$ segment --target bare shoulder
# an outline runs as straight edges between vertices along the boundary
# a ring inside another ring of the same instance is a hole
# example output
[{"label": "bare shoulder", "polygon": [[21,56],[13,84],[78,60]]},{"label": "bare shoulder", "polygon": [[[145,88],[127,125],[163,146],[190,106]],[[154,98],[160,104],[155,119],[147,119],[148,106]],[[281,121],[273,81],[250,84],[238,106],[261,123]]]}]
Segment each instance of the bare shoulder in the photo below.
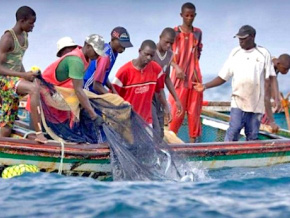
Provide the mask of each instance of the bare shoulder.
[{"label": "bare shoulder", "polygon": [[2,36],[0,40],[0,50],[1,54],[3,52],[8,52],[13,50],[14,44],[13,45],[14,41],[13,38],[10,32],[8,31],[6,31]]}]

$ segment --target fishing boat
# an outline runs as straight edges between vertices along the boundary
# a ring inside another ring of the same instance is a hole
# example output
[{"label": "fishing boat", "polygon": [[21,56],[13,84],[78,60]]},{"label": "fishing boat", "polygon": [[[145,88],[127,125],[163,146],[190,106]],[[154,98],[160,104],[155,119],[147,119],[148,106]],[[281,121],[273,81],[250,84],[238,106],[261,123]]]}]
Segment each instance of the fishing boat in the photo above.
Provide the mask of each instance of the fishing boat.
[{"label": "fishing boat", "polygon": [[[55,142],[50,142],[46,144],[40,144],[30,139],[0,138],[0,155],[1,171],[7,167],[12,165],[23,164],[32,164],[38,167],[41,172],[57,173],[65,175],[89,177],[101,180],[107,180],[112,178],[110,163],[110,150],[107,144],[63,144]],[[174,144],[170,145],[173,150],[182,156],[193,166],[205,167],[209,169],[215,169],[227,167],[257,167],[268,166],[290,162],[290,139],[272,139],[268,140],[247,142],[215,142],[188,144]]]},{"label": "fishing boat", "polygon": [[[261,167],[290,162],[290,132],[286,130],[281,129],[278,134],[271,134],[261,130],[258,138],[262,140],[254,141],[222,142],[229,118],[227,114],[223,114],[215,111],[203,109],[201,120],[205,137],[211,138],[211,142],[188,143],[170,144],[171,148],[183,157],[194,167],[204,167],[210,169],[217,169],[227,167]],[[50,141],[46,144],[40,144],[34,141],[34,133],[28,130],[27,123],[18,120],[13,131],[14,138],[0,138],[0,169],[1,173],[8,166],[20,164],[31,164],[37,166],[41,172],[58,173],[63,175],[89,177],[100,180],[112,180],[110,160],[110,149],[108,144],[66,144],[54,141]]]}]

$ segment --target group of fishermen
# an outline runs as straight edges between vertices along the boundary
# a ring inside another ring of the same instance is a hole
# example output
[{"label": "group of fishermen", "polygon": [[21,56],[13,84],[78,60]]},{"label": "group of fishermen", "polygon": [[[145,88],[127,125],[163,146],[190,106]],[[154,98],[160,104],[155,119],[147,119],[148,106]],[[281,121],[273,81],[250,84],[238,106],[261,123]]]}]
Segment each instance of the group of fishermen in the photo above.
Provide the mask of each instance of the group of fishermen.
[{"label": "group of fishermen", "polygon": [[[203,85],[199,63],[202,47],[202,31],[192,25],[196,14],[196,7],[191,3],[184,3],[181,8],[182,25],[172,28],[166,28],[161,32],[158,44],[150,40],[143,41],[139,49],[139,56],[122,66],[117,72],[114,78],[110,83],[109,75],[118,55],[133,46],[128,31],[123,27],[117,27],[112,30],[110,43],[105,43],[103,37],[97,34],[90,35],[86,38],[83,46],[79,46],[69,37],[61,38],[57,43],[58,50],[57,54],[59,58],[45,69],[41,75],[45,81],[57,87],[73,89],[79,101],[81,108],[85,110],[91,120],[100,120],[100,116],[92,106],[85,90],[101,95],[111,92],[118,95],[131,104],[132,108],[163,138],[164,134],[164,125],[169,122],[169,129],[177,133],[187,112],[190,142],[194,142],[201,134],[201,128],[200,117],[204,90],[220,85],[232,77],[233,94],[231,104],[231,116],[230,127],[227,131],[225,141],[237,141],[240,131],[244,126],[247,140],[257,140],[262,115],[266,113],[270,125],[276,131],[278,127],[274,121],[269,98],[273,97],[278,109],[280,104],[278,85],[276,75],[279,72],[286,74],[290,66],[290,58],[288,54],[283,54],[278,58],[272,59],[269,52],[265,49],[255,44],[256,31],[253,27],[246,25],[241,27],[235,37],[239,38],[240,46],[233,50],[217,78]],[[39,83],[34,81],[39,76],[37,72],[30,72],[26,73],[22,63],[22,58],[28,46],[27,33],[32,31],[36,18],[35,11],[26,5],[18,9],[16,13],[16,24],[12,29],[5,32],[0,41],[0,81],[2,104],[0,120],[1,136],[9,136],[18,112],[19,97],[30,94],[29,108],[36,133],[36,141],[43,143],[48,142],[42,131]],[[164,94],[165,83],[170,93],[168,103]]]}]

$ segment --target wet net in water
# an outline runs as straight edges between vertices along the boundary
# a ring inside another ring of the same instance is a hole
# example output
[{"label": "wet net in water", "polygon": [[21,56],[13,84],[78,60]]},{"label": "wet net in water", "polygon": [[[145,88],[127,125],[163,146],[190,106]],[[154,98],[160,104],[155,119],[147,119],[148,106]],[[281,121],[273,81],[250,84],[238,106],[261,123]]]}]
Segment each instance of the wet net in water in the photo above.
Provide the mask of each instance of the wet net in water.
[{"label": "wet net in water", "polygon": [[110,156],[113,176],[114,180],[136,180],[144,181],[148,180],[161,181],[167,180],[172,181],[193,181],[193,175],[191,168],[184,159],[171,149],[169,145],[163,141],[143,119],[132,110],[131,105],[124,101],[119,96],[112,94],[106,94],[101,96],[86,92],[90,98],[90,102],[95,111],[100,117],[95,120],[91,120],[86,111],[79,108],[79,103],[75,95],[73,90],[59,89],[48,84],[41,82],[41,92],[42,120],[47,133],[53,138],[57,140],[62,140],[66,142],[85,143],[93,143],[108,142],[111,152]]}]

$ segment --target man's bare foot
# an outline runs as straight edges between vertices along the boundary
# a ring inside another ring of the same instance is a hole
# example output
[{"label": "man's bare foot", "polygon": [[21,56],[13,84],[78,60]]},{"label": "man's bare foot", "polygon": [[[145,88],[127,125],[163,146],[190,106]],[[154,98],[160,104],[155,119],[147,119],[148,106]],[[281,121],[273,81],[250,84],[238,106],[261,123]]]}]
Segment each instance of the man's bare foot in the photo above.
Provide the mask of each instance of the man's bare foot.
[{"label": "man's bare foot", "polygon": [[1,127],[0,130],[0,137],[9,137],[11,134],[11,128],[7,126],[3,127]]},{"label": "man's bare foot", "polygon": [[48,141],[47,139],[42,132],[36,132],[36,136],[35,141],[39,142],[40,143],[46,144]]}]

